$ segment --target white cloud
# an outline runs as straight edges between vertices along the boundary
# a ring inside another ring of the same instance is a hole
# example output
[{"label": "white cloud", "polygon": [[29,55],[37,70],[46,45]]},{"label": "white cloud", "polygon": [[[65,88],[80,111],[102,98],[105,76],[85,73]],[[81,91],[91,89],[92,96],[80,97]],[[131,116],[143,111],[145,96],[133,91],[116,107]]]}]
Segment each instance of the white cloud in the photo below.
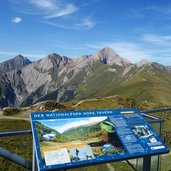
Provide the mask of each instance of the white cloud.
[{"label": "white cloud", "polygon": [[162,17],[162,19],[171,19],[170,14],[171,16],[171,6],[169,5],[165,5],[161,6],[162,5],[158,6],[150,6],[143,9],[146,11],[150,11],[151,13],[151,11],[155,12],[155,15],[156,13],[158,17]]},{"label": "white cloud", "polygon": [[150,53],[149,53],[145,50],[139,45],[135,43],[127,42],[104,42],[102,43],[88,44],[87,47],[94,49],[101,49],[107,46],[108,46],[114,49],[116,52],[117,53],[122,57],[127,59],[134,63],[136,63],[140,61],[142,59],[151,60],[151,56],[152,57]]},{"label": "white cloud", "polygon": [[18,54],[19,53],[14,52],[2,51],[0,51],[0,54],[3,55],[7,55],[10,56],[8,55],[14,56]]},{"label": "white cloud", "polygon": [[149,6],[147,5],[144,7],[136,9],[138,8],[132,8],[130,9],[131,15],[131,17],[128,13],[127,17],[132,18],[144,18],[149,16],[150,13],[150,17],[153,17],[158,20],[170,20],[171,18],[171,5],[153,5]]},{"label": "white cloud", "polygon": [[134,63],[138,63],[140,60],[145,59],[152,62],[157,62],[167,66],[171,66],[171,37],[168,35],[164,36],[150,35],[143,35],[142,38],[145,42],[141,43],[123,42],[108,42],[89,44],[88,43],[87,48],[90,48],[99,50],[105,47],[105,46],[109,46],[115,50],[121,57],[125,58]]},{"label": "white cloud", "polygon": [[73,29],[75,28],[71,25],[68,26],[68,25],[56,23],[54,22],[44,21],[40,21],[40,22],[54,27],[66,29]]},{"label": "white cloud", "polygon": [[87,18],[83,19],[80,23],[74,23],[66,24],[62,23],[62,24],[54,22],[44,21],[39,21],[42,23],[52,26],[59,28],[67,29],[80,30],[84,30],[93,28],[95,25],[95,23],[90,19],[92,18]]},{"label": "white cloud", "polygon": [[171,65],[171,35],[165,35],[149,34],[143,34],[141,38],[147,45],[147,50],[149,54],[151,54],[153,61],[155,61],[161,63],[165,65]]},{"label": "white cloud", "polygon": [[14,17],[11,19],[11,23],[12,22],[17,24],[22,22],[22,18],[18,17]]},{"label": "white cloud", "polygon": [[52,10],[56,8],[55,5],[52,0],[30,0],[30,3],[35,5],[43,9],[47,9]]},{"label": "white cloud", "polygon": [[16,3],[14,3],[15,8],[14,9],[18,12],[23,13],[29,15],[35,15],[41,18],[37,19],[36,20],[36,21],[41,22],[45,24],[47,24],[51,26],[60,28],[78,30],[84,30],[93,28],[96,24],[91,18],[81,14],[80,16],[78,15],[70,15],[80,11],[82,11],[79,9],[85,10],[82,8],[86,5],[90,5],[100,0],[93,0],[89,2],[81,2],[77,3],[77,7],[74,3],[74,1],[65,0],[22,0],[24,1],[19,1]]},{"label": "white cloud", "polygon": [[163,44],[164,42],[164,44],[169,43],[170,45],[171,41],[171,36],[169,35],[159,35],[149,34],[145,34],[142,36],[142,40],[149,42],[151,42]]},{"label": "white cloud", "polygon": [[90,17],[87,17],[83,19],[80,23],[76,24],[75,25],[76,28],[80,28],[87,29],[93,28],[95,25],[95,21],[94,23]]},{"label": "white cloud", "polygon": [[126,58],[132,62],[136,63],[140,61],[142,59],[152,60],[151,59],[151,55],[141,47],[139,45],[135,43],[125,42],[117,42],[110,45],[114,48],[115,48],[118,53],[122,56]]},{"label": "white cloud", "polygon": [[30,4],[34,5],[34,6],[38,11],[39,9],[40,14],[43,14],[44,16],[44,18],[48,19],[53,18],[65,16],[73,13],[77,11],[78,9],[72,4],[70,4],[60,0],[55,1],[53,0],[30,0]]},{"label": "white cloud", "polygon": [[64,9],[57,11],[59,12],[54,12],[54,13],[45,17],[45,18],[49,19],[47,18],[52,18],[59,17],[71,14],[77,11],[77,8],[71,4],[67,5]]}]

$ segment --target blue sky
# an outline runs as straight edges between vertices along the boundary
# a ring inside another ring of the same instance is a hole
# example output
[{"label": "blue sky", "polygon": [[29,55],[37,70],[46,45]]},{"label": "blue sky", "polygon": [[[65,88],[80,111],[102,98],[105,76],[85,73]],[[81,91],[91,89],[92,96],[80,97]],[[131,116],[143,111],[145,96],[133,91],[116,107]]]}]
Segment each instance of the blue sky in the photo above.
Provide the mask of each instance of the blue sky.
[{"label": "blue sky", "polygon": [[111,0],[5,0],[1,0],[0,5],[0,62],[11,58],[18,54],[22,54],[33,61],[37,60],[49,54],[56,52],[56,53],[70,57],[76,57],[87,54],[92,54],[107,46],[111,47],[121,56],[135,63],[142,59],[146,59],[150,61],[155,61],[167,65],[171,65],[171,0]]}]

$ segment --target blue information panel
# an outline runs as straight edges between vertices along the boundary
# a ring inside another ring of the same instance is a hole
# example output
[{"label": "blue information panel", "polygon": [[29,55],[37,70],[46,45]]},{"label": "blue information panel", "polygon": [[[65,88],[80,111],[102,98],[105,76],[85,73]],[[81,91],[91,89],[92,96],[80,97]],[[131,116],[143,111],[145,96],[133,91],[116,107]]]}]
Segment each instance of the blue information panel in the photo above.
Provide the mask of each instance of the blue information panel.
[{"label": "blue information panel", "polygon": [[169,152],[169,150],[161,140],[147,121],[143,117],[138,109],[117,109],[113,110],[99,110],[79,111],[57,112],[48,112],[30,113],[36,154],[38,165],[38,169],[42,171],[47,170],[51,170],[95,164],[113,161],[117,161],[150,155],[161,154]]}]

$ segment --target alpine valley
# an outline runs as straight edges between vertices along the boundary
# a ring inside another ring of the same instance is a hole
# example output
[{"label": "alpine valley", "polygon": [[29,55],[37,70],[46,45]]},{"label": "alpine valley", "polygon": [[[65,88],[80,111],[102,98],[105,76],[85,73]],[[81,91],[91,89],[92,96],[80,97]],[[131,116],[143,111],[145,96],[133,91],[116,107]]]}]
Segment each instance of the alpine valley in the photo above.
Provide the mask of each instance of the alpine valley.
[{"label": "alpine valley", "polygon": [[158,103],[163,103],[171,106],[171,67],[162,65],[155,62],[150,62],[143,60],[136,64],[134,64],[118,55],[114,50],[109,47],[107,47],[92,55],[87,55],[76,58],[71,58],[59,55],[55,53],[49,55],[37,61],[32,62],[21,54],[10,60],[0,63],[0,107],[13,106],[29,106],[40,101],[53,100],[60,102],[75,99],[80,99],[110,96],[115,95],[123,96],[143,101],[148,101]]}]

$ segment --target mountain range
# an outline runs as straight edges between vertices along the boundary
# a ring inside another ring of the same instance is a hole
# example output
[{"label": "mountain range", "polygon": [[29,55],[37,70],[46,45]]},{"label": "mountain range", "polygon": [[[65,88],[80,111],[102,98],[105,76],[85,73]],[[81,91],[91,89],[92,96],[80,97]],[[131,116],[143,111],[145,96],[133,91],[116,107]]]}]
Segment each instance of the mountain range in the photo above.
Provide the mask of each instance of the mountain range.
[{"label": "mountain range", "polygon": [[19,55],[10,60],[0,63],[0,107],[11,106],[28,106],[41,101],[50,100],[54,100],[59,102],[63,101],[67,101],[75,98],[79,99],[117,95],[125,96],[139,100],[144,100],[152,102],[163,103],[170,105],[171,103],[171,67],[162,65],[155,62],[150,62],[143,60],[136,64],[132,63],[118,55],[111,47],[106,47],[92,55],[86,55],[75,58],[71,58],[54,53],[47,56],[37,61],[32,62],[27,58]]}]

